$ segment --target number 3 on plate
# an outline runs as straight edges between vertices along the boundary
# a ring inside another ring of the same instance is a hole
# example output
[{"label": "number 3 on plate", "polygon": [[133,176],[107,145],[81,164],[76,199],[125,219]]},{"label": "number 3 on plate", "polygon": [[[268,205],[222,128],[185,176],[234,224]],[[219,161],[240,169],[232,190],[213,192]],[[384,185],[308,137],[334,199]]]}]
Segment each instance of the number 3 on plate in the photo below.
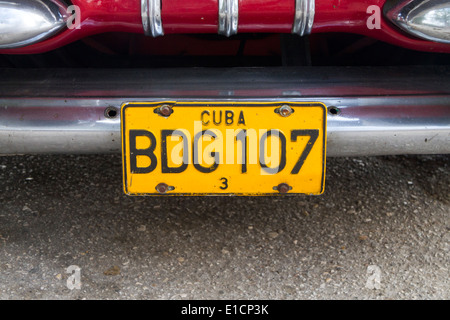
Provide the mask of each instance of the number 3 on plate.
[{"label": "number 3 on plate", "polygon": [[225,190],[228,188],[228,179],[224,177],[223,176],[220,180],[222,181],[222,186],[220,186],[220,189]]}]

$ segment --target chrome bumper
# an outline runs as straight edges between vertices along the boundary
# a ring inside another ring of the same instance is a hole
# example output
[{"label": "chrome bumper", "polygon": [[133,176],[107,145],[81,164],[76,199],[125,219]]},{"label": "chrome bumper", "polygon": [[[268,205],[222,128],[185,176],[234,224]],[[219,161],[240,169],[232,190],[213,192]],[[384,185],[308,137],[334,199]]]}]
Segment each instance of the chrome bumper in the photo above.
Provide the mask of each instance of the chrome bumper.
[{"label": "chrome bumper", "polygon": [[327,126],[328,142],[327,155],[332,156],[383,155],[402,154],[439,154],[450,153],[450,67],[378,68],[339,68],[301,67],[293,68],[208,69],[108,70],[48,70],[0,69],[0,154],[69,153],[112,153],[121,151],[121,143],[119,111],[114,119],[108,110],[118,110],[124,102],[169,100],[188,101],[319,101],[325,103],[330,109]]}]

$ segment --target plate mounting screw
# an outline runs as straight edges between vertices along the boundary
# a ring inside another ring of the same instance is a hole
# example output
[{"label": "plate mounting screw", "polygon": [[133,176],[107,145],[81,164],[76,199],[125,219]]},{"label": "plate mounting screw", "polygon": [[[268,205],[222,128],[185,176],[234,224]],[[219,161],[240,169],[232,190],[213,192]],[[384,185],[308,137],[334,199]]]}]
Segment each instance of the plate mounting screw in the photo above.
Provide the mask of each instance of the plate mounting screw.
[{"label": "plate mounting screw", "polygon": [[170,116],[173,112],[173,110],[171,106],[166,104],[161,106],[160,106],[158,110],[161,115],[165,117],[166,117]]},{"label": "plate mounting screw", "polygon": [[281,116],[286,117],[287,117],[293,113],[293,109],[288,105],[282,105],[279,109],[278,111]]},{"label": "plate mounting screw", "polygon": [[284,183],[282,183],[277,186],[277,191],[278,189],[279,193],[288,193],[291,188],[288,184]]},{"label": "plate mounting screw", "polygon": [[166,193],[169,189],[169,186],[167,184],[163,183],[159,183],[156,187],[157,192],[161,194],[162,194]]}]

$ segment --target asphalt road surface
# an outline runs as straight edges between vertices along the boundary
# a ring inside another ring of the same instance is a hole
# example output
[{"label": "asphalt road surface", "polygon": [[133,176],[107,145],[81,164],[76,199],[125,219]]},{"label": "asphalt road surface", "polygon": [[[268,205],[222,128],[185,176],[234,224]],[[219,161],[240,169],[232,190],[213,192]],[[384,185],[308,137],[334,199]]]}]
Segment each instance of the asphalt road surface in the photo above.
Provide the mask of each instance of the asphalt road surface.
[{"label": "asphalt road surface", "polygon": [[121,155],[95,156],[19,156],[0,157],[0,299],[449,299],[450,156],[414,156],[355,158],[328,158],[326,192],[321,196],[276,197],[129,197],[122,194]]}]

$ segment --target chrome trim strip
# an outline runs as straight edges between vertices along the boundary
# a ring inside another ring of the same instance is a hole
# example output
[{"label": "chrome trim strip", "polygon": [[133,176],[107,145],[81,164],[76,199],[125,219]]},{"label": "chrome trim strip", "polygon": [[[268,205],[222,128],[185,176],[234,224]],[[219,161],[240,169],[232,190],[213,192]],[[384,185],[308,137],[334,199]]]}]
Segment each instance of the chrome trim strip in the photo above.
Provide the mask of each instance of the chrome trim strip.
[{"label": "chrome trim strip", "polygon": [[154,101],[291,101],[324,102],[328,107],[335,106],[340,110],[334,115],[327,115],[328,156],[390,155],[395,154],[441,154],[450,153],[450,67],[429,67],[385,68],[270,68],[229,70],[205,69],[170,69],[140,70],[139,74],[132,70],[46,70],[0,69],[0,154],[67,153],[115,153],[121,151],[120,118],[105,117],[105,110],[120,108],[123,103],[135,101],[149,102]]},{"label": "chrome trim strip", "polygon": [[315,0],[295,0],[296,7],[295,8],[295,15],[292,29],[292,33],[302,36],[310,34],[313,26],[315,13]]},{"label": "chrome trim strip", "polygon": [[156,37],[164,35],[161,12],[161,0],[141,0],[141,10],[142,22],[145,35],[150,36]]},{"label": "chrome trim strip", "polygon": [[228,37],[234,35],[238,33],[239,8],[239,0],[218,0],[218,34],[224,35]]},{"label": "chrome trim strip", "polygon": [[60,31],[66,26],[67,11],[67,6],[58,0],[42,0],[38,1],[32,0],[0,0],[0,49],[9,49],[22,47],[34,44],[44,40],[52,36]]}]

